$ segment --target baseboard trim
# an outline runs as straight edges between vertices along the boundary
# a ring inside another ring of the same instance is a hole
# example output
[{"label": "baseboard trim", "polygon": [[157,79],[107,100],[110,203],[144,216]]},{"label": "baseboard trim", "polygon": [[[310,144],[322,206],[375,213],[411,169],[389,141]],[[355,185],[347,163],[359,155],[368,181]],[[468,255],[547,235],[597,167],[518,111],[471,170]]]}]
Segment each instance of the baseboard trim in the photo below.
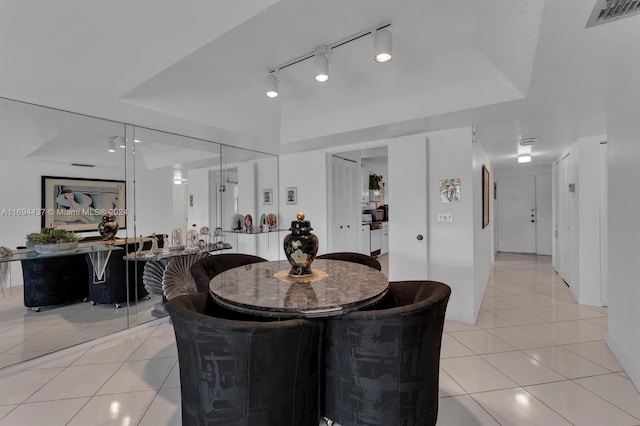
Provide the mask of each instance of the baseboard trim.
[{"label": "baseboard trim", "polygon": [[630,360],[626,357],[620,349],[610,337],[608,333],[605,337],[605,342],[623,368],[625,372],[629,377],[634,386],[640,391],[640,372],[636,371],[633,366]]}]

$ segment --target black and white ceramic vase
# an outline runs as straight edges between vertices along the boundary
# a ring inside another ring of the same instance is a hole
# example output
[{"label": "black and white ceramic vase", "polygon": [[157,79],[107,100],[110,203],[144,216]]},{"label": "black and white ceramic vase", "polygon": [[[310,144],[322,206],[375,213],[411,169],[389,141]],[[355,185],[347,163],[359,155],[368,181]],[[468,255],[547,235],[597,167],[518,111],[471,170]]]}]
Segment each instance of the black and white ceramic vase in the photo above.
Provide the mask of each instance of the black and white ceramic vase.
[{"label": "black and white ceramic vase", "polygon": [[115,244],[115,236],[119,229],[119,225],[115,216],[110,214],[106,214],[108,215],[103,216],[103,220],[99,223],[98,227],[98,231],[105,241],[106,244]]},{"label": "black and white ceramic vase", "polygon": [[285,236],[283,244],[286,257],[292,267],[288,274],[293,277],[301,277],[313,275],[311,265],[316,256],[318,248],[318,240],[317,236],[311,233],[312,228],[309,221],[305,220],[305,214],[302,212],[298,212],[296,221],[292,221],[290,229],[291,233]]}]

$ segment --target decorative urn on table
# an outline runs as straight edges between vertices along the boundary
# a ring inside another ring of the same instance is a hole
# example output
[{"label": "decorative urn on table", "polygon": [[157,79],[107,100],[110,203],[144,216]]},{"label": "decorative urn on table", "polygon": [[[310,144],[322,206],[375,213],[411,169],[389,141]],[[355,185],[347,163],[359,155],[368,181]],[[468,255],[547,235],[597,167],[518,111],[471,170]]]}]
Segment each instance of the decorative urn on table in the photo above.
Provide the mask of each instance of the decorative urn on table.
[{"label": "decorative urn on table", "polygon": [[111,214],[106,214],[108,215],[103,216],[103,220],[99,223],[98,227],[98,231],[105,241],[106,245],[113,245],[115,242],[115,236],[119,229],[119,225],[115,216]]},{"label": "decorative urn on table", "polygon": [[290,229],[291,233],[285,236],[283,244],[286,257],[289,262],[292,266],[289,275],[293,277],[302,277],[312,275],[311,264],[316,256],[318,248],[318,238],[310,232],[312,229],[309,221],[305,220],[305,214],[302,212],[298,212],[296,221],[292,221]]}]

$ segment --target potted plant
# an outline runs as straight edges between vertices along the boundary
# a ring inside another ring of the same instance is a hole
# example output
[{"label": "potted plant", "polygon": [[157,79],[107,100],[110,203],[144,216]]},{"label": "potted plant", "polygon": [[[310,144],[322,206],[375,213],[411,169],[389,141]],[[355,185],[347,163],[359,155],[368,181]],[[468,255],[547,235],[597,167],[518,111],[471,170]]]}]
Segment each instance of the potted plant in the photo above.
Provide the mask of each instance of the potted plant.
[{"label": "potted plant", "polygon": [[28,247],[32,246],[35,251],[39,253],[53,253],[63,251],[68,251],[77,249],[80,238],[78,235],[73,232],[60,229],[50,228],[42,228],[40,232],[29,233],[26,237]]},{"label": "potted plant", "polygon": [[382,175],[374,174],[376,173],[373,173],[369,174],[369,190],[380,190],[379,185],[380,183],[383,179]]}]

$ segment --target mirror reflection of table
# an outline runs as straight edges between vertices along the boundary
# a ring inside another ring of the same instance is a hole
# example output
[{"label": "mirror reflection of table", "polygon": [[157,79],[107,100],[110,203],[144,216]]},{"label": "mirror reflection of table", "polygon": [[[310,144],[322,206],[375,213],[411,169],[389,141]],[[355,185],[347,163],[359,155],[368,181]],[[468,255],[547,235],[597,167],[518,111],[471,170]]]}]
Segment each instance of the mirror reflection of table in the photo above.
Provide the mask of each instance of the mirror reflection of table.
[{"label": "mirror reflection of table", "polygon": [[356,263],[334,260],[317,259],[312,263],[313,276],[297,278],[287,276],[291,266],[287,261],[261,262],[234,268],[213,277],[210,283],[210,292],[216,301],[227,308],[246,313],[271,317],[323,317],[339,315],[375,304],[386,295],[388,287],[388,278],[384,273],[368,266]]}]

